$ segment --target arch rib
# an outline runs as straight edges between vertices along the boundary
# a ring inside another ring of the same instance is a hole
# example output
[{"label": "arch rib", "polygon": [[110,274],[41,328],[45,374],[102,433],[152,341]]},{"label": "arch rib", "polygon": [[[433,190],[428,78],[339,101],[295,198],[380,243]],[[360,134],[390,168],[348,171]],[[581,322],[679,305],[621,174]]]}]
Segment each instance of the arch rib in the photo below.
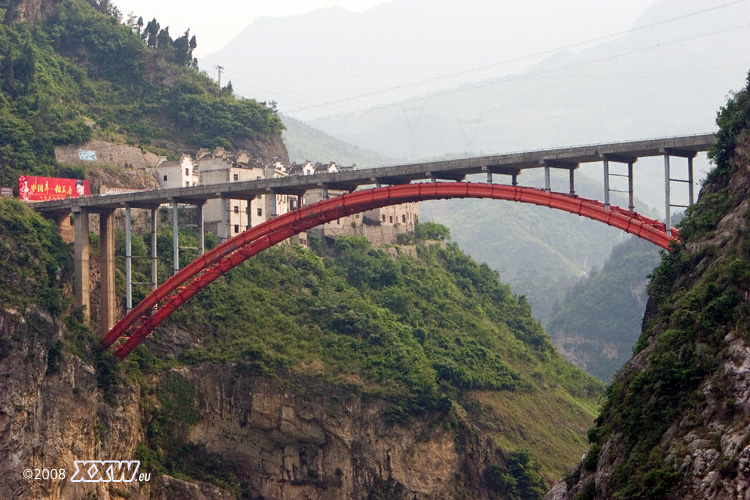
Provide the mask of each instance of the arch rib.
[{"label": "arch rib", "polygon": [[678,232],[672,228],[672,236],[667,235],[665,224],[618,207],[605,208],[603,203],[573,195],[545,191],[541,189],[506,185],[462,182],[441,182],[437,183],[421,183],[382,187],[352,192],[300,208],[251,228],[223,243],[192,262],[171,277],[144,299],[116,324],[102,339],[102,346],[107,347],[117,343],[116,356],[122,360],[160,324],[189,299],[216,279],[254,255],[292,236],[332,220],[372,209],[409,202],[454,198],[486,198],[528,203],[569,212],[604,223],[640,237],[669,250],[671,242],[677,240]]}]

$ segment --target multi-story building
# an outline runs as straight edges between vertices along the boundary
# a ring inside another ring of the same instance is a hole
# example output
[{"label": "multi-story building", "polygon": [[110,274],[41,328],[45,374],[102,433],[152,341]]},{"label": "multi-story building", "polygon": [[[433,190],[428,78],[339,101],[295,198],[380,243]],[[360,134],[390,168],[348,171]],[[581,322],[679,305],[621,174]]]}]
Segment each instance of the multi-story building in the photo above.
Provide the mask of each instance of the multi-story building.
[{"label": "multi-story building", "polygon": [[[342,167],[333,162],[324,164],[307,162],[301,165],[292,164],[288,169],[278,161],[268,164],[252,160],[246,152],[229,153],[218,147],[215,151],[201,150],[195,162],[185,154],[180,161],[164,162],[157,167],[155,174],[162,188],[235,182],[292,175],[308,175],[324,172],[330,173],[356,168],[356,165]],[[302,204],[307,206],[323,199],[326,193],[321,189],[308,190],[300,201],[297,196],[268,193],[257,195],[250,199],[212,199],[207,201],[203,208],[204,229],[221,237],[231,238],[250,227],[257,226],[273,217],[284,214]],[[418,217],[418,203],[407,203],[399,205],[380,208],[338,219],[315,228],[312,233],[329,240],[345,235],[357,235],[366,237],[376,246],[393,243],[398,234],[413,231]],[[296,242],[306,244],[308,235],[302,234],[295,238]],[[330,190],[326,194],[330,197],[341,195],[346,191]]]},{"label": "multi-story building", "polygon": [[159,181],[160,187],[164,188],[187,187],[197,185],[199,181],[194,162],[189,155],[183,155],[179,161],[162,161],[155,169],[155,175]]},{"label": "multi-story building", "polygon": [[[375,247],[395,242],[397,234],[414,231],[419,214],[418,203],[406,203],[372,210],[359,214],[355,214],[329,222],[310,231],[311,234],[330,240],[346,235],[355,235],[367,237]],[[292,165],[290,171],[292,175],[310,175],[316,173],[326,172],[330,173],[356,168],[356,164],[350,167],[341,167],[334,163],[324,164],[307,162],[303,165]],[[318,189],[306,192],[303,203],[307,205],[323,200],[324,194],[322,190]],[[338,196],[346,191],[329,190],[328,197]]]},{"label": "multi-story building", "polygon": [[[258,195],[250,199],[220,199],[208,200],[204,207],[204,221],[206,230],[221,236],[232,237],[250,227],[255,226],[271,218],[288,212],[296,197],[270,193]],[[242,152],[236,155],[227,154],[221,148],[211,154],[199,156],[197,168],[201,185],[217,183],[237,182],[272,177],[279,177],[287,175],[286,169],[278,162],[268,165],[263,165],[256,162],[250,162],[248,156]],[[221,227],[223,218],[221,205],[226,212],[227,227],[224,233]]]}]

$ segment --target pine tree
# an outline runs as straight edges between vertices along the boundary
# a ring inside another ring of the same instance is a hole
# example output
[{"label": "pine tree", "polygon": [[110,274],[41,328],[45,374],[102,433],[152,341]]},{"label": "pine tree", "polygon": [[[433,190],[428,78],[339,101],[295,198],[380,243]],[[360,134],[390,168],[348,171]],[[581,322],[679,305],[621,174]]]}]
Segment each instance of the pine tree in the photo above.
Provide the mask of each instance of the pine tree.
[{"label": "pine tree", "polygon": [[9,46],[4,57],[1,68],[3,79],[2,86],[2,90],[11,96],[15,96],[15,80],[14,63],[10,47]]},{"label": "pine tree", "polygon": [[35,58],[33,50],[30,44],[27,41],[22,48],[21,57],[13,63],[14,68],[13,69],[16,81],[23,84],[23,88],[24,96],[28,94],[31,83],[33,82],[36,66]]}]

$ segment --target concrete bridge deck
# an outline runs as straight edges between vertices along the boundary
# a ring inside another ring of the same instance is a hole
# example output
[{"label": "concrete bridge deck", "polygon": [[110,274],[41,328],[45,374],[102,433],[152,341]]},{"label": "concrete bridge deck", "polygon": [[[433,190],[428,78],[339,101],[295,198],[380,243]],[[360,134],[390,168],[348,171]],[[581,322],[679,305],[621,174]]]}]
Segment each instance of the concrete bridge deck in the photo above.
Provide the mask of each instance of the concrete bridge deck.
[{"label": "concrete bridge deck", "polygon": [[484,173],[517,176],[525,169],[538,168],[553,168],[575,170],[580,164],[606,160],[633,164],[638,158],[664,155],[694,157],[698,152],[708,150],[716,141],[714,134],[705,134],[667,138],[611,143],[496,155],[398,165],[303,176],[303,175],[167,189],[157,189],[139,192],[40,202],[33,203],[34,209],[43,213],[70,213],[76,206],[91,212],[106,211],[127,206],[134,208],[150,208],[167,203],[199,204],[209,199],[221,198],[236,199],[247,199],[259,194],[270,193],[294,195],[302,195],[305,191],[322,188],[351,191],[362,185],[395,185],[423,179],[462,180],[469,174]]}]

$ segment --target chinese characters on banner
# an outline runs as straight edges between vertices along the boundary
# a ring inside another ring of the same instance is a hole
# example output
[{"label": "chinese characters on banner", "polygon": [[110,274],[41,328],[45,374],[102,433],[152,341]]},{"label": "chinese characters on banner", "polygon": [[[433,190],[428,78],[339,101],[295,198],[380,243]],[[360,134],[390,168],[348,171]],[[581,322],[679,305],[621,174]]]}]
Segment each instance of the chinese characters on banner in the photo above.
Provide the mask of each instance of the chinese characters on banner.
[{"label": "chinese characters on banner", "polygon": [[42,201],[77,197],[90,195],[90,182],[86,180],[29,176],[19,176],[19,197],[25,201]]}]

